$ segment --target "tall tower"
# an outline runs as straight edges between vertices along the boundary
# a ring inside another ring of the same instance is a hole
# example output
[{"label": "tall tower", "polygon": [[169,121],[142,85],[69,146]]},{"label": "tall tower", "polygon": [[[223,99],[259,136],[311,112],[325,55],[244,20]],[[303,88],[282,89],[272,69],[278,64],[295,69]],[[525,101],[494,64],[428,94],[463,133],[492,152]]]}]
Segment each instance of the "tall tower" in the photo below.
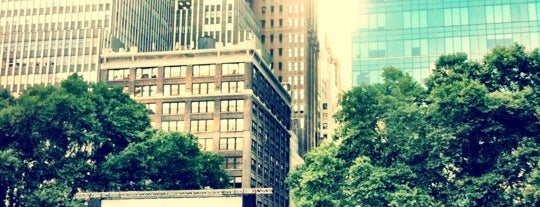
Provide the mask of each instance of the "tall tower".
[{"label": "tall tower", "polygon": [[[174,36],[174,50],[185,50],[202,49],[208,46],[206,41],[210,39],[215,47],[231,46],[243,42],[248,42],[250,39],[259,37],[261,33],[260,26],[249,5],[245,0],[176,0],[175,7]],[[254,41],[257,47],[260,47],[260,41]]]},{"label": "tall tower", "polygon": [[317,102],[318,102],[317,91],[317,75],[318,48],[315,0],[276,0],[272,1],[258,0],[254,0],[252,7],[256,15],[260,21],[262,33],[260,37],[266,49],[273,58],[273,72],[281,83],[285,86],[292,98],[292,116],[293,130],[298,137],[299,152],[302,156],[312,148],[318,145],[319,136]]},{"label": "tall tower", "polygon": [[417,80],[421,81],[429,76],[435,62],[440,55],[461,52],[465,52],[472,60],[479,60],[487,53],[497,45],[509,45],[516,42],[531,50],[539,47],[540,21],[540,3],[536,0],[485,0],[481,1],[453,0],[436,1],[392,0],[383,1],[375,0],[366,0],[359,7],[355,21],[352,38],[352,84],[369,83],[382,81],[381,75],[383,66],[394,66],[408,73]]},{"label": "tall tower", "polygon": [[70,74],[77,72],[82,75],[88,81],[97,81],[98,77],[99,57],[103,48],[111,48],[115,50],[128,50],[132,47],[142,51],[151,51],[166,50],[170,48],[172,38],[173,0],[146,0],[142,1],[122,0],[104,0],[82,1],[61,0],[55,1],[31,0],[5,0],[0,2],[0,88],[6,88],[16,95],[22,92],[29,86],[37,84],[46,85],[58,84]]}]

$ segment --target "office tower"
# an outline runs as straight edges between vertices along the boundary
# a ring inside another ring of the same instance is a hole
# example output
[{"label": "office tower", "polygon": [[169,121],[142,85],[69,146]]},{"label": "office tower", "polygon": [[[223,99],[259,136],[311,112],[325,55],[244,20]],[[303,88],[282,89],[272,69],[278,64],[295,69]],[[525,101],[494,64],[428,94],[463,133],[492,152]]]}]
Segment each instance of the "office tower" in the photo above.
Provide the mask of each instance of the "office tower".
[{"label": "office tower", "polygon": [[[247,2],[244,0],[176,0],[174,28],[174,50],[204,49],[210,47],[219,47],[235,45],[245,41],[248,36],[252,35],[259,37],[261,33],[259,24]],[[260,45],[260,41],[248,41],[251,43]]]},{"label": "office tower", "polygon": [[[269,59],[264,59],[261,50],[246,42],[246,44],[212,49],[188,50],[161,52],[148,52],[144,53],[128,52],[109,53],[102,56],[100,79],[112,86],[120,86],[137,101],[146,104],[154,127],[169,131],[180,131],[193,133],[197,136],[202,149],[216,153],[225,157],[224,165],[232,179],[232,188],[273,188],[273,195],[257,195],[257,206],[288,206],[289,201],[288,194],[284,181],[290,168],[289,155],[291,116],[291,97],[271,72],[269,66]],[[259,41],[255,38],[247,41]]]},{"label": "office tower", "polygon": [[319,56],[318,77],[318,95],[319,99],[318,110],[320,112],[319,116],[321,132],[319,143],[331,141],[335,130],[337,128],[337,124],[333,118],[333,115],[338,111],[338,97],[342,91],[341,76],[341,67],[339,61],[334,55],[328,42],[327,35],[321,45],[321,48]]},{"label": "office tower", "polygon": [[529,50],[539,47],[540,19],[540,3],[536,0],[484,0],[480,1],[458,0],[429,1],[399,0],[379,1],[375,0],[368,0],[359,5],[358,16],[355,17],[352,39],[352,82],[354,86],[363,83],[381,82],[382,68],[386,66],[394,66],[408,73],[417,80],[421,81],[429,76],[435,62],[440,55],[461,52],[467,53],[470,59],[479,60],[494,47],[498,45],[509,45],[515,42],[522,44]]},{"label": "office tower", "polygon": [[302,155],[318,144],[319,137],[317,103],[317,67],[318,47],[316,17],[316,6],[314,0],[254,0],[252,7],[260,22],[262,30],[261,39],[264,44],[266,49],[273,58],[272,68],[274,73],[291,94],[293,110],[292,118],[293,124],[293,131],[298,135],[299,153]]},{"label": "office tower", "polygon": [[127,50],[132,47],[137,47],[140,51],[167,50],[172,48],[172,24],[174,17],[173,0],[98,0],[86,1],[58,0],[54,1],[36,0],[2,0],[0,4],[0,55],[2,59],[0,66],[0,88],[6,88],[16,95],[22,92],[29,86],[37,84],[46,85],[54,85],[65,79],[68,75],[76,72],[82,75],[86,81],[94,81],[98,80],[99,55],[105,47],[117,50]]}]

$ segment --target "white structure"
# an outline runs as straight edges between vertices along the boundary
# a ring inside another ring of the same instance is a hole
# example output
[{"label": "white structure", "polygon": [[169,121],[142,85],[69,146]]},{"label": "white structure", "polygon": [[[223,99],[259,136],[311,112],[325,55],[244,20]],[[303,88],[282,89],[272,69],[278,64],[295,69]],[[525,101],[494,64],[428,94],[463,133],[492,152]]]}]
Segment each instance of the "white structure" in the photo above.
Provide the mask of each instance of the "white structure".
[{"label": "white structure", "polygon": [[137,191],[115,192],[100,192],[78,193],[75,196],[76,199],[88,200],[89,207],[151,207],[155,206],[166,207],[191,206],[206,207],[213,207],[217,206],[224,207],[255,207],[255,195],[267,195],[272,194],[272,188],[247,188],[245,189],[215,189],[193,190],[163,191]]},{"label": "white structure", "polygon": [[72,73],[82,74],[86,81],[97,81],[99,64],[99,57],[103,48],[112,48],[117,51],[125,51],[129,48],[134,46],[143,51],[166,50],[171,49],[172,32],[172,22],[174,18],[173,0],[142,0],[138,1],[122,0],[100,0],[84,1],[62,0],[2,0],[0,4],[0,88],[6,88],[16,95],[23,91],[29,86],[37,84],[46,85],[56,85]]},{"label": "white structure", "polygon": [[340,66],[338,61],[334,56],[327,40],[325,40],[322,48],[319,54],[320,55],[318,71],[319,73],[318,96],[319,100],[320,122],[320,126],[321,131],[319,143],[327,142],[331,140],[337,127],[337,124],[333,118],[334,114],[339,110],[338,105],[338,98],[342,91]]}]

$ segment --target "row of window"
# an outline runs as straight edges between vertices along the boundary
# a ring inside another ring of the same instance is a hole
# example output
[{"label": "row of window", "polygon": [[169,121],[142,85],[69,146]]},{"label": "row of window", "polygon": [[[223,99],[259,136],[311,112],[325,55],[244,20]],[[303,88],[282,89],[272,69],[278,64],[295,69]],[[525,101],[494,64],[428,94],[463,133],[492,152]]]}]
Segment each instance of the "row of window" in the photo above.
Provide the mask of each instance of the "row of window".
[{"label": "row of window", "polygon": [[[195,95],[214,94],[216,91],[216,87],[214,82],[206,83],[192,83],[192,89],[191,94]],[[175,96],[188,94],[186,88],[186,84],[163,84],[163,96]],[[231,82],[221,82],[221,92],[222,94],[243,92],[244,86],[244,81],[233,81]],[[150,97],[155,96],[158,91],[157,89],[157,85],[147,85],[143,86],[135,86],[134,97]]]},{"label": "row of window", "polygon": [[358,19],[358,26],[362,29],[382,29],[387,28],[392,29],[407,28],[421,28],[439,26],[449,26],[486,24],[525,21],[537,21],[540,17],[540,3],[530,3],[528,4],[512,4],[492,5],[480,7],[463,7],[440,9],[432,11],[424,10],[420,10],[406,11],[402,13],[381,13],[361,14]]},{"label": "row of window", "polygon": [[[216,76],[216,65],[212,64],[210,65],[193,65],[192,71],[193,77]],[[245,73],[245,63],[223,63],[221,73],[223,75],[237,75]],[[187,66],[165,66],[164,71],[163,78],[187,77]],[[142,79],[157,78],[158,74],[158,67],[150,67],[148,68],[137,68],[135,71],[135,79]],[[121,69],[112,69],[108,70],[108,80],[125,80],[129,79],[130,69],[126,68]]]},{"label": "row of window", "polygon": [[[267,7],[266,6],[262,6],[261,9],[261,13],[265,14],[267,9]],[[274,10],[275,6],[270,6],[269,9],[270,9],[270,13],[274,13]],[[283,5],[279,5],[278,8],[279,8],[279,12],[282,13],[283,11]]]},{"label": "row of window", "polygon": [[[235,151],[244,149],[243,148],[243,138],[241,137],[223,137],[219,138],[219,146],[218,150],[231,151]],[[198,140],[201,150],[207,151],[211,151],[214,149],[213,144],[213,138],[199,138]]]},{"label": "row of window", "polygon": [[[288,26],[291,27],[304,27],[305,25],[305,19],[303,18],[289,18],[288,21]],[[270,19],[269,22],[269,27],[273,27],[275,26],[275,22],[274,19]],[[283,19],[279,18],[277,22],[279,27],[283,27]],[[267,27],[266,24],[266,20],[261,20],[261,27],[263,28]]]},{"label": "row of window", "polygon": [[[244,131],[244,123],[243,118],[233,118],[229,119],[220,119],[220,126],[219,131],[223,132],[227,132]],[[198,120],[190,120],[190,132],[211,132],[217,129],[213,125],[214,119],[200,119]],[[174,121],[163,121],[161,124],[161,128],[165,131],[184,131],[184,126],[185,122],[182,120],[176,120]]]},{"label": "row of window", "polygon": [[36,31],[40,32],[47,31],[52,32],[66,30],[71,32],[70,30],[82,29],[93,30],[96,28],[109,27],[110,25],[109,16],[106,16],[105,19],[92,20],[80,21],[67,21],[63,22],[63,21],[48,23],[36,23],[32,24],[28,22],[29,23],[23,24],[18,24],[17,25],[15,21],[14,24],[10,24],[10,22],[4,23],[0,26],[0,31],[4,31],[4,29],[9,30],[6,32],[16,32],[14,31],[25,32]]},{"label": "row of window", "polygon": [[300,86],[304,85],[304,76],[288,76],[288,83],[294,86],[296,86],[300,85]]},{"label": "row of window", "polygon": [[305,67],[304,66],[304,62],[288,62],[288,71],[304,71]]},{"label": "row of window", "polygon": [[509,45],[517,41],[533,48],[537,47],[540,38],[537,32],[533,33],[502,34],[492,35],[456,37],[436,38],[427,39],[407,40],[383,41],[378,41],[356,44],[358,43],[352,44],[353,53],[353,57],[357,59],[377,58],[388,57],[398,57],[403,56],[407,57],[420,56],[425,56],[431,54],[441,54],[459,52],[464,52],[468,54],[472,52],[484,52],[498,45]]},{"label": "row of window", "polygon": [[0,11],[0,17],[20,16],[39,15],[59,14],[66,13],[77,13],[86,11],[87,12],[103,11],[110,10],[110,4],[109,3],[105,4],[94,4],[66,6],[58,6],[60,7],[55,6],[43,8],[39,8],[15,10],[4,10]]},{"label": "row of window", "polygon": [[[304,5],[303,4],[299,5],[298,4],[294,5],[290,4],[289,7],[289,14],[296,13],[303,13],[305,9]],[[261,13],[263,13],[263,14],[267,13],[267,8],[266,6],[262,6],[261,9]],[[274,13],[275,6],[271,5],[273,6],[269,6],[270,13]],[[280,10],[278,10],[281,14],[283,11],[283,5],[279,5],[278,8]]]},{"label": "row of window", "polygon": [[[191,113],[213,113],[215,108],[215,101],[192,101],[191,104]],[[186,102],[165,102],[162,106],[162,114],[184,114],[186,111]],[[244,100],[221,100],[220,103],[221,103],[220,112],[242,112],[244,105]],[[151,114],[155,113],[156,109],[156,103],[146,103],[147,108]]]},{"label": "row of window", "polygon": [[[275,21],[274,19],[270,19],[269,22],[269,27],[274,27],[275,25]],[[278,26],[281,27],[283,27],[283,19],[279,18],[277,22],[278,22]],[[261,27],[264,28],[266,27],[266,20],[261,20]]]},{"label": "row of window", "polygon": [[288,57],[304,57],[304,48],[288,48]]}]

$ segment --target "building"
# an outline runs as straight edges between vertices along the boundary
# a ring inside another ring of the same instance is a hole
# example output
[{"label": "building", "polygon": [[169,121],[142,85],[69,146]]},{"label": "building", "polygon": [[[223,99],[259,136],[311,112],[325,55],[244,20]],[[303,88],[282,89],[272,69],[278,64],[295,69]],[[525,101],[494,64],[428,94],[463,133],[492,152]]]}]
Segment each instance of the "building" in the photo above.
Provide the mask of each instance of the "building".
[{"label": "building", "polygon": [[479,60],[488,52],[497,45],[508,45],[516,42],[522,44],[529,50],[539,47],[540,19],[540,3],[536,0],[485,0],[481,1],[455,0],[432,1],[396,0],[379,1],[375,0],[366,0],[359,4],[352,35],[352,84],[369,83],[382,81],[381,76],[382,68],[386,66],[394,66],[408,73],[417,80],[421,81],[429,76],[435,62],[440,55],[461,52],[465,52],[472,60]]},{"label": "building", "polygon": [[261,29],[262,33],[260,37],[266,49],[273,58],[272,66],[274,73],[280,82],[286,87],[292,98],[293,114],[292,113],[293,124],[293,128],[298,137],[299,153],[302,156],[312,148],[318,145],[318,138],[320,134],[318,126],[317,105],[317,72],[318,46],[316,16],[316,7],[315,0],[275,0],[271,1],[261,0],[253,0],[252,7],[256,16],[260,21]]},{"label": "building", "polygon": [[169,131],[179,131],[190,132],[197,136],[202,149],[224,156],[226,160],[224,165],[232,179],[232,186],[236,188],[273,188],[273,195],[257,196],[257,206],[288,206],[289,201],[287,189],[284,182],[290,167],[289,149],[291,134],[291,98],[270,70],[268,59],[264,59],[260,48],[255,47],[258,40],[253,34],[246,42],[237,45],[211,49],[187,50],[160,52],[115,52],[103,54],[99,78],[109,85],[122,87],[137,101],[146,104],[154,127]]},{"label": "building", "polygon": [[125,0],[102,0],[82,1],[60,0],[55,1],[33,0],[2,0],[0,4],[0,88],[6,88],[16,95],[22,92],[29,86],[37,84],[48,85],[58,84],[70,74],[77,72],[82,75],[88,81],[94,81],[98,80],[99,55],[103,48],[112,48],[116,50],[126,50],[131,47],[136,47],[142,51],[156,51],[172,49],[172,24],[174,17],[173,0],[143,0],[139,1]]},{"label": "building", "polygon": [[320,111],[319,115],[321,134],[319,143],[327,142],[332,140],[334,133],[338,126],[336,122],[333,118],[334,114],[338,112],[338,98],[343,89],[342,90],[341,73],[341,67],[339,62],[332,52],[332,50],[329,45],[327,37],[325,35],[325,40],[321,45],[318,70],[318,99],[318,111]]},{"label": "building", "polygon": [[245,40],[246,33],[250,33],[259,37],[261,33],[259,23],[251,10],[249,3],[244,0],[176,0],[175,10],[174,33],[173,39],[174,45],[174,50],[178,50],[203,49],[209,47],[220,47],[234,45]]}]

